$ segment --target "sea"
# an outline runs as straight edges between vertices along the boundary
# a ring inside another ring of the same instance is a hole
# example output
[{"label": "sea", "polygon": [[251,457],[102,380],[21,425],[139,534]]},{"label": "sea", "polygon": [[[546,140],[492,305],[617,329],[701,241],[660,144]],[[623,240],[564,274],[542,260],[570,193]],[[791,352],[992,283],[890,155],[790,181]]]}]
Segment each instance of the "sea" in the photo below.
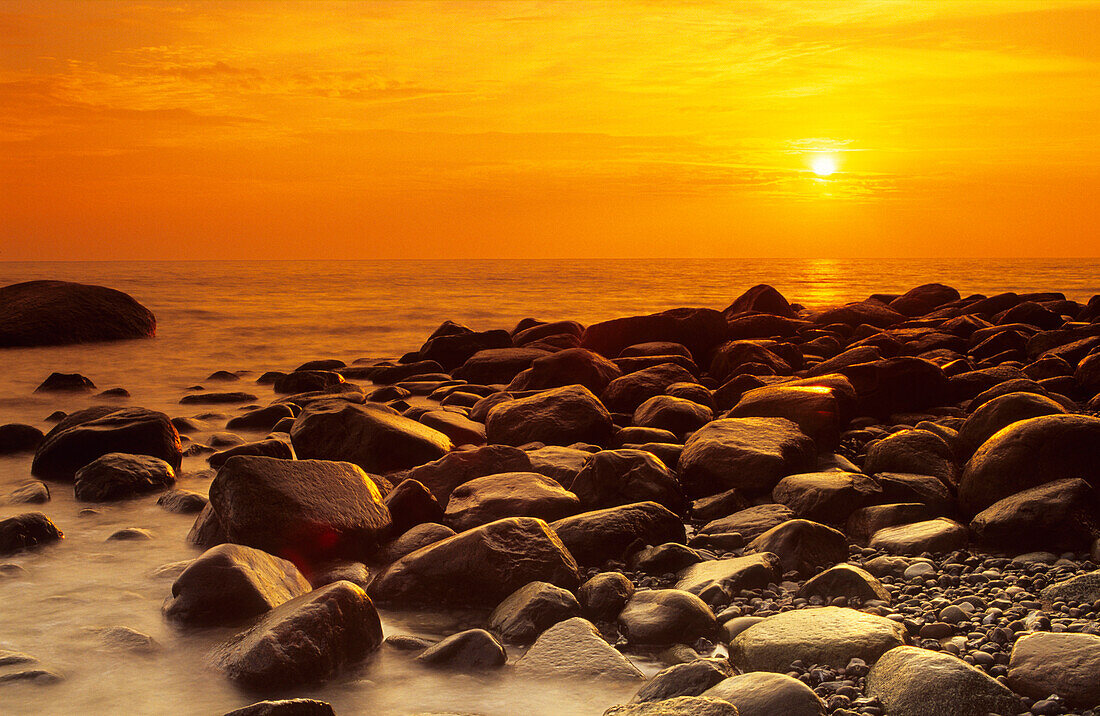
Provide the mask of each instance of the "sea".
[{"label": "sea", "polygon": [[[217,370],[241,372],[243,380],[216,389],[248,390],[264,405],[275,397],[268,386],[255,385],[255,377],[268,370],[288,371],[310,359],[392,357],[417,349],[440,323],[449,319],[479,330],[513,327],[522,319],[597,321],[684,306],[724,308],[753,284],[770,283],[791,301],[813,309],[858,300],[875,293],[900,293],[928,281],[950,284],[963,295],[1057,291],[1081,303],[1100,293],[1100,259],[902,259],[743,259],[352,261],[334,257],[313,261],[0,262],[0,286],[36,279],[57,279],[105,285],[128,293],[155,313],[159,325],[154,339],[59,347],[0,349],[0,423],[22,422],[48,430],[47,416],[57,410],[69,412],[104,400],[33,392],[52,371],[82,373],[102,389],[124,387],[132,397],[112,402],[161,410],[174,417],[201,414],[208,430],[190,436],[200,443],[221,430],[236,408],[211,410],[178,404],[181,397]],[[92,506],[75,501],[70,484],[51,484],[52,500],[41,507],[66,535],[60,544],[0,559],[19,568],[0,568],[0,649],[26,653],[63,679],[55,684],[0,683],[0,714],[159,714],[215,716],[263,698],[237,690],[210,666],[209,654],[233,629],[178,629],[161,617],[161,604],[170,594],[172,579],[154,574],[159,566],[196,557],[200,552],[184,541],[194,517],[165,513],[151,498]],[[506,669],[487,675],[442,673],[417,666],[406,654],[385,647],[358,668],[321,686],[277,695],[330,701],[340,716],[460,712],[498,716],[596,716],[629,699],[636,685],[521,680]],[[383,611],[384,632],[438,638],[479,623],[484,614]],[[30,479],[30,456],[0,456],[0,519],[28,510],[26,505],[4,505],[3,496]],[[125,626],[154,637],[156,649],[138,654],[103,640],[103,628]],[[185,459],[179,486],[205,493],[211,479],[193,475],[207,466],[199,456]],[[126,526],[149,530],[152,540],[107,542],[107,536]],[[656,658],[637,658],[639,667],[650,675],[660,668]]]}]

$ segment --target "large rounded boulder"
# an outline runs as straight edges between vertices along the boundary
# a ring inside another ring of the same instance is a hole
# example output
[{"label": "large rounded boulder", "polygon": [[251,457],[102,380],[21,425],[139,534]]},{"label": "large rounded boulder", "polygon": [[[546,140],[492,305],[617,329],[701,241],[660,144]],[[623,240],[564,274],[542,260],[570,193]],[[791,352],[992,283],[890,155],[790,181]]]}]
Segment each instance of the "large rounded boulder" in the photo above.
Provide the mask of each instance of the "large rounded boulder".
[{"label": "large rounded boulder", "polygon": [[0,347],[46,346],[153,337],[156,332],[156,319],[152,312],[126,293],[101,286],[50,280],[38,280],[0,287]]},{"label": "large rounded boulder", "polygon": [[458,532],[492,522],[505,517],[536,517],[549,522],[578,512],[582,508],[577,496],[552,479],[534,472],[513,472],[477,478],[459,486],[452,491],[446,509],[447,522]]},{"label": "large rounded boulder", "polygon": [[610,413],[591,391],[581,385],[569,385],[499,404],[489,411],[486,423],[487,442],[491,443],[518,446],[533,442],[565,446],[580,442],[603,444],[610,437],[613,427]]},{"label": "large rounded boulder", "polygon": [[683,512],[686,503],[678,481],[671,471],[651,453],[642,450],[622,449],[597,452],[592,457],[572,481],[571,488],[586,509],[597,509],[638,502],[649,501],[657,502],[677,513]]},{"label": "large rounded boulder", "polygon": [[167,489],[174,484],[176,477],[173,467],[163,460],[154,457],[121,453],[109,453],[94,460],[77,471],[74,477],[74,490],[76,498],[82,501],[103,502],[130,498]]},{"label": "large rounded boulder", "polygon": [[702,497],[735,488],[752,493],[765,493],[771,490],[782,477],[791,474],[809,472],[815,464],[816,452],[814,442],[791,421],[783,418],[727,418],[713,421],[696,431],[686,444],[679,461],[680,481],[689,497]]},{"label": "large rounded boulder", "polygon": [[582,566],[599,566],[610,560],[624,560],[627,550],[638,545],[659,545],[670,542],[682,543],[686,541],[684,524],[677,515],[655,502],[642,502],[577,514],[554,522],[551,526],[574,557]]}]

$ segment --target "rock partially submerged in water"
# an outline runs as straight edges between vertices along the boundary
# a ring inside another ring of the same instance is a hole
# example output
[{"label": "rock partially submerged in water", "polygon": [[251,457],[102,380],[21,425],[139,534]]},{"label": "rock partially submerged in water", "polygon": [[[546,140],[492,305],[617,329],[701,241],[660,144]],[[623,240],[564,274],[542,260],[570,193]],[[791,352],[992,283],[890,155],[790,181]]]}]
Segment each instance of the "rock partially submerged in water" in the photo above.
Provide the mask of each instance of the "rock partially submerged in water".
[{"label": "rock partially submerged in water", "polygon": [[644,681],[644,675],[624,656],[607,643],[593,624],[580,617],[575,617],[554,625],[542,633],[523,657],[515,663],[516,674],[533,677],[580,680],[606,679],[616,681]]},{"label": "rock partially submerged in water", "polygon": [[146,455],[166,461],[174,470],[179,470],[182,459],[182,447],[179,435],[166,414],[137,407],[120,409],[104,406],[98,406],[76,412],[66,417],[49,432],[38,446],[31,467],[32,474],[48,479],[71,481],[78,470],[107,453],[124,453],[134,455]]},{"label": "rock partially submerged in water", "polygon": [[4,455],[35,450],[44,437],[42,431],[33,426],[23,424],[13,423],[11,424],[0,425],[0,455]]},{"label": "rock partially submerged in water", "polygon": [[320,682],[361,660],[382,644],[382,630],[378,614],[366,593],[351,582],[340,581],[295,598],[270,611],[254,626],[232,638],[215,652],[214,661],[230,680],[249,689],[273,691]]},{"label": "rock partially submerged in water", "polygon": [[105,287],[61,281],[39,280],[10,285],[0,288],[0,347],[44,346],[154,337],[156,330],[156,319],[151,312],[126,293]]},{"label": "rock partially submerged in water", "polygon": [[76,498],[82,501],[101,502],[127,499],[167,489],[175,483],[176,475],[171,465],[161,459],[144,455],[134,455],[114,452],[100,456],[77,471],[74,477],[74,490]]},{"label": "rock partially submerged in water", "polygon": [[499,635],[505,642],[522,644],[530,642],[552,625],[581,614],[581,606],[571,592],[546,582],[534,581],[515,591],[499,604],[489,617],[488,628]]},{"label": "rock partially submerged in water", "polygon": [[210,504],[224,530],[227,541],[244,544],[290,560],[306,571],[319,563],[340,557],[364,559],[372,555],[390,527],[390,517],[376,482],[357,466],[350,463],[319,460],[286,460],[264,457],[238,456],[231,458],[222,466],[210,487]]},{"label": "rock partially submerged in water", "polygon": [[330,703],[311,699],[300,698],[284,700],[258,702],[242,708],[228,712],[223,716],[336,716]]},{"label": "rock partially submerged in water", "polygon": [[14,516],[0,521],[0,555],[7,555],[40,545],[57,541],[63,538],[63,534],[46,515],[38,512],[31,512]]}]

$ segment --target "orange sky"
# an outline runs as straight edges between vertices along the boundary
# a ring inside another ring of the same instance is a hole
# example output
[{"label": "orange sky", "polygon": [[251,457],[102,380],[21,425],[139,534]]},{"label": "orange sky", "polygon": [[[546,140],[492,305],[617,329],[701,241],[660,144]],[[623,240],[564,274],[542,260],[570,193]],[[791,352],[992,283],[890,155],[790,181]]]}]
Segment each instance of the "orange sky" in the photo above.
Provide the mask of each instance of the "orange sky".
[{"label": "orange sky", "polygon": [[[1099,256],[1100,240],[1100,2],[860,2],[660,3],[618,2],[324,3],[34,2],[0,1],[0,260],[446,257]],[[838,172],[820,179],[809,168],[822,153],[836,158]]]}]

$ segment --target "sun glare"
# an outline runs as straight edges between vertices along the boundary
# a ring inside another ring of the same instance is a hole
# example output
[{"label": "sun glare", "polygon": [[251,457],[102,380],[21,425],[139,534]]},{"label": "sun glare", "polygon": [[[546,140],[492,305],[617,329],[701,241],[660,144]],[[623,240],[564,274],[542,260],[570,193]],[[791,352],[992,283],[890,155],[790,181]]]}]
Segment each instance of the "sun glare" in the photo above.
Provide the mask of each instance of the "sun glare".
[{"label": "sun glare", "polygon": [[812,171],[819,176],[828,176],[834,173],[837,169],[836,161],[834,157],[826,155],[821,155],[813,158],[811,165]]}]

